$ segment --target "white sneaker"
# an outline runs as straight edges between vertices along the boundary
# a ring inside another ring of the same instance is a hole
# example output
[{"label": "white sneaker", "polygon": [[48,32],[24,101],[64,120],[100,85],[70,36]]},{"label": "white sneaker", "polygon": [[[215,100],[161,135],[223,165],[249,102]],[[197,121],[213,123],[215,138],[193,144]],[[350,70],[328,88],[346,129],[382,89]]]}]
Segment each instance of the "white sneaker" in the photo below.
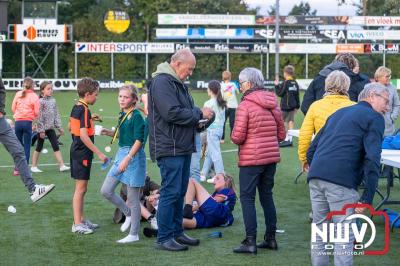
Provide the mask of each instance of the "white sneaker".
[{"label": "white sneaker", "polygon": [[88,227],[89,229],[94,230],[99,228],[99,225],[91,222],[90,220],[84,220],[82,223]]},{"label": "white sneaker", "polygon": [[211,179],[207,179],[207,183],[213,184],[215,179],[213,178],[209,178]]},{"label": "white sneaker", "polygon": [[61,168],[60,166],[60,170],[59,168],[60,172],[62,172],[70,170],[70,167],[69,167],[65,165],[64,164]]},{"label": "white sneaker", "polygon": [[83,234],[90,234],[94,232],[92,229],[91,229],[86,225],[82,223],[78,224],[73,224],[72,227],[71,231],[72,233]]},{"label": "white sneaker", "polygon": [[42,185],[36,184],[34,192],[31,195],[31,200],[34,202],[36,202],[45,196],[55,188],[55,186],[54,184],[46,185]]},{"label": "white sneaker", "polygon": [[158,226],[156,217],[152,217],[154,218],[151,218],[149,222],[150,222],[150,225],[152,229],[158,230]]},{"label": "white sneaker", "polygon": [[126,216],[124,223],[122,224],[120,228],[121,232],[124,232],[129,229],[129,228],[131,224],[131,218],[130,216]]},{"label": "white sneaker", "polygon": [[119,240],[115,242],[123,244],[127,243],[131,243],[134,242],[139,241],[139,236],[137,235],[131,235],[129,234],[128,236],[120,240]]},{"label": "white sneaker", "polygon": [[200,181],[202,182],[206,181],[206,176],[202,175],[200,175]]},{"label": "white sneaker", "polygon": [[32,173],[41,173],[44,172],[37,167],[31,167],[31,169],[30,169]]}]

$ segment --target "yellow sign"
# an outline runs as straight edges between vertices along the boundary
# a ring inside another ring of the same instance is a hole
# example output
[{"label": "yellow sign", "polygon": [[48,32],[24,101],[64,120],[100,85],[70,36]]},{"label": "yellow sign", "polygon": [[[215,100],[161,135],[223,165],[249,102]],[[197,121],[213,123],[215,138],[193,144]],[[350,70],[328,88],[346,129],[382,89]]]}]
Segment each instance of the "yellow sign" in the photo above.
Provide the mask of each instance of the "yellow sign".
[{"label": "yellow sign", "polygon": [[124,11],[119,11],[109,10],[106,14],[104,18],[104,24],[107,30],[111,32],[119,34],[123,33],[129,28],[130,22],[129,15]]}]

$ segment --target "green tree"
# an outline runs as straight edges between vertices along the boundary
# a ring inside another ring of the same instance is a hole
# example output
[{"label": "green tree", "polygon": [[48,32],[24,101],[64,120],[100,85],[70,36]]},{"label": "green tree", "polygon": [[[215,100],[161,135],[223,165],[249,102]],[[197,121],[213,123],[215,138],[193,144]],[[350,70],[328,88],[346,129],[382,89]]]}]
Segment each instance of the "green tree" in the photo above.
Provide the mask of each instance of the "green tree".
[{"label": "green tree", "polygon": [[309,3],[301,1],[299,4],[294,5],[290,12],[289,11],[289,15],[309,15],[311,16],[316,15],[317,10],[311,10],[311,7]]}]

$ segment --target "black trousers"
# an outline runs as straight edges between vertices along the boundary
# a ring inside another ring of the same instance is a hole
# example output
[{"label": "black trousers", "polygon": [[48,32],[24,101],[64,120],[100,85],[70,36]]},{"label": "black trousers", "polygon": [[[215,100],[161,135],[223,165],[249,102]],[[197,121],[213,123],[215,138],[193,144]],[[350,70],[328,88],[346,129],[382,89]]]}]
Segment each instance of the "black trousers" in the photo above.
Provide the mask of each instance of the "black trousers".
[{"label": "black trousers", "polygon": [[[46,129],[45,133],[48,138],[50,142],[54,152],[59,151],[59,148],[57,136],[55,130],[51,129],[47,130]],[[39,134],[38,132],[37,139],[37,143],[36,150],[37,152],[41,152],[43,148],[44,141],[45,139],[40,138]]]},{"label": "black trousers", "polygon": [[266,229],[266,235],[269,232],[275,232],[277,220],[276,215],[276,211],[274,203],[272,190],[274,186],[274,177],[276,170],[276,163],[266,165],[254,166],[240,167],[239,175],[240,191],[240,199],[242,207],[242,210],[246,233],[246,236],[251,236],[256,237],[257,233],[257,218],[255,204],[256,188],[258,188],[260,202],[263,209]]},{"label": "black trousers", "polygon": [[232,133],[234,126],[236,110],[236,108],[226,108],[225,113],[225,118],[223,130],[223,134],[221,140],[224,140],[225,138],[225,126],[226,122],[228,119],[229,118],[230,131],[230,135]]}]

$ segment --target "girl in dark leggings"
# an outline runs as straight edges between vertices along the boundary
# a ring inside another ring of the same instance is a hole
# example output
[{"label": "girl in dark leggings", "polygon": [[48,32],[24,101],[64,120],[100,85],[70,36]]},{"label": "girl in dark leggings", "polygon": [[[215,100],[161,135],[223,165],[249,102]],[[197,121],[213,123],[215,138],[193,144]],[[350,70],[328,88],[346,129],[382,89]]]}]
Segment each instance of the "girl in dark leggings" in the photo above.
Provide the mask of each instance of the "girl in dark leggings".
[{"label": "girl in dark leggings", "polygon": [[40,106],[39,117],[37,123],[37,127],[38,137],[36,149],[33,154],[32,159],[32,163],[31,172],[37,173],[42,172],[37,166],[38,159],[41,151],[42,151],[45,138],[47,136],[51,144],[61,172],[67,171],[71,168],[65,165],[59,148],[57,136],[55,130],[56,129],[58,130],[60,135],[64,135],[64,130],[62,129],[60,115],[57,108],[55,99],[52,97],[53,91],[53,85],[49,82],[45,81],[40,84]]},{"label": "girl in dark leggings", "polygon": [[[34,93],[34,82],[32,78],[26,77],[24,80],[22,85],[23,89],[17,92],[13,100],[11,108],[14,114],[15,124],[15,133],[18,139],[24,148],[26,160],[29,164],[30,151],[32,132],[32,121],[38,118],[39,110],[39,100],[38,96]],[[19,175],[19,171],[15,167],[13,174],[15,176]]]}]

